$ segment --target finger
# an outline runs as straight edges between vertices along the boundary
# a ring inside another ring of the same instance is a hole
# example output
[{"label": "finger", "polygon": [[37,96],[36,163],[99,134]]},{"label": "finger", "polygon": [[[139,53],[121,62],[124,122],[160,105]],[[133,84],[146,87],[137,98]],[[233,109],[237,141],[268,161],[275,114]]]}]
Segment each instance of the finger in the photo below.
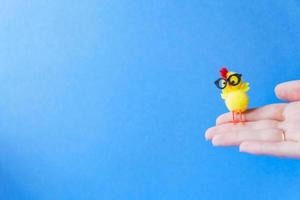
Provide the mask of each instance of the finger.
[{"label": "finger", "polygon": [[274,142],[278,142],[283,141],[284,137],[283,136],[283,131],[279,129],[275,128],[270,128],[272,129],[267,129],[255,130],[257,131],[250,130],[234,131],[224,134],[220,134],[213,137],[212,142],[214,146],[236,146],[241,144],[242,142],[251,140],[252,141],[257,141]]},{"label": "finger", "polygon": [[289,142],[283,142],[273,143],[258,141],[249,141],[241,143],[240,148],[240,152],[244,152],[257,155],[268,155],[272,156],[283,157],[300,158],[300,144],[295,142],[287,141]]},{"label": "finger", "polygon": [[259,120],[261,121],[246,122],[243,124],[232,124],[234,123],[221,124],[214,127],[212,127],[206,130],[205,137],[208,140],[212,139],[215,135],[222,134],[224,134],[235,131],[235,132],[242,131],[251,131],[253,132],[260,129],[269,129],[276,128],[279,126],[279,122],[275,120]]},{"label": "finger", "polygon": [[283,100],[292,101],[299,101],[300,99],[300,80],[296,80],[298,81],[291,81],[283,83],[280,84],[275,87],[275,92],[278,98]]},{"label": "finger", "polygon": [[[247,121],[251,121],[266,120],[276,120],[280,121],[283,120],[283,116],[282,113],[286,104],[282,103],[280,104],[274,104],[268,105],[261,107],[253,109],[250,109],[244,113],[246,122]],[[217,118],[216,123],[217,125],[231,122],[232,120],[232,113],[226,113],[221,115]]]}]

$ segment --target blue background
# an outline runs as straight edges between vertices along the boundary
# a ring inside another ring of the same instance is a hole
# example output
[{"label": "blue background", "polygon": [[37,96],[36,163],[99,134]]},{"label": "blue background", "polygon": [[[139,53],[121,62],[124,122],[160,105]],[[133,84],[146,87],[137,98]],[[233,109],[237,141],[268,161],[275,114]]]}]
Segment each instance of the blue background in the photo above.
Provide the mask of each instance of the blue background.
[{"label": "blue background", "polygon": [[213,82],[218,76],[218,69],[224,65],[235,71],[243,73],[245,79],[251,83],[251,107],[277,102],[273,90],[275,85],[283,81],[300,78],[300,1],[207,1],[191,0],[187,1],[155,0],[144,1],[138,0],[90,0],[84,1],[62,0],[2,0],[0,11],[0,118],[0,198],[5,200],[16,199],[39,199],[44,200],[63,199],[101,199],[105,200],[126,199],[256,199],[300,199],[300,162],[296,160],[252,156],[238,153],[237,148],[214,148],[203,139],[206,128],[214,125],[215,118],[226,109]]}]

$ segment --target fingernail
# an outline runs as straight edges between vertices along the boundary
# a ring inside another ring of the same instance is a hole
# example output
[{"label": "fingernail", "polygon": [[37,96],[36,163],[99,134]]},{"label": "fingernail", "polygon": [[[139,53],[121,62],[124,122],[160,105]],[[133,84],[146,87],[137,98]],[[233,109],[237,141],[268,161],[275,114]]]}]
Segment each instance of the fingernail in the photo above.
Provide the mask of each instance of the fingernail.
[{"label": "fingernail", "polygon": [[220,135],[216,136],[214,136],[212,140],[213,147],[214,146],[218,146],[222,144],[222,139]]},{"label": "fingernail", "polygon": [[239,152],[246,152],[248,145],[247,143],[242,143],[239,147]]},{"label": "fingernail", "polygon": [[244,152],[243,146],[242,148],[240,145],[239,150],[239,152]]},{"label": "fingernail", "polygon": [[210,128],[206,130],[205,135],[206,140],[211,140],[212,138],[212,136],[213,128]]}]

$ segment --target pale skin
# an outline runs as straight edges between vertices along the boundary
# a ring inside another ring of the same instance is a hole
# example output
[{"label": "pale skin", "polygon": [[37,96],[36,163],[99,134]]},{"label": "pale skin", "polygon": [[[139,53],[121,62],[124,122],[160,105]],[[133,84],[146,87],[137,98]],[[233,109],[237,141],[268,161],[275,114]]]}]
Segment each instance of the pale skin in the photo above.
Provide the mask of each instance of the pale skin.
[{"label": "pale skin", "polygon": [[246,122],[244,123],[235,124],[231,123],[232,119],[231,113],[225,113],[218,117],[216,122],[216,126],[210,128],[206,131],[205,136],[207,140],[211,140],[214,146],[239,146],[239,151],[257,155],[267,155],[281,157],[300,158],[300,80],[296,81],[290,81],[277,85],[275,89],[276,96],[280,99],[287,101],[288,103],[272,104],[257,108],[248,110],[244,115]]}]

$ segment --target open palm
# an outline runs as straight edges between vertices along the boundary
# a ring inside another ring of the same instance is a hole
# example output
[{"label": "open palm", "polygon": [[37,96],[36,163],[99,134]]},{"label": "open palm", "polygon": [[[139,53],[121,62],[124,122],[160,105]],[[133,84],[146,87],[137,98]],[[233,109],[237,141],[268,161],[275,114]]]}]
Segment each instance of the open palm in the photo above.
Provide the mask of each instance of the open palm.
[{"label": "open palm", "polygon": [[212,140],[213,146],[239,146],[241,152],[246,152],[254,154],[271,155],[276,156],[300,158],[300,81],[293,81],[281,84],[276,87],[275,91],[278,98],[289,101],[289,103],[273,104],[250,110],[245,113],[246,122],[243,124],[231,124],[231,113],[226,113],[218,117],[217,121],[215,126],[207,130],[205,136],[207,140]]}]

